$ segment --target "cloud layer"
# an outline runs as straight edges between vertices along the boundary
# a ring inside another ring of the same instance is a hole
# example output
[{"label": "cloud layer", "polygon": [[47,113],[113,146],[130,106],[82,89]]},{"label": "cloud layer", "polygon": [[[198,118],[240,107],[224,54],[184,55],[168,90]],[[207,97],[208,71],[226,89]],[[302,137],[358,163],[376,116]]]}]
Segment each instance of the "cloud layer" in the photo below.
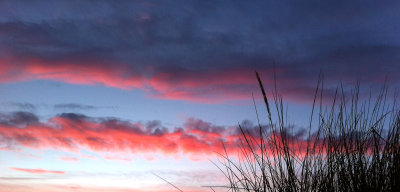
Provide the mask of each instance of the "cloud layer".
[{"label": "cloud layer", "polygon": [[[4,150],[15,150],[22,147],[31,148],[41,150],[52,149],[60,151],[77,152],[81,150],[86,150],[97,153],[124,153],[136,155],[141,154],[152,154],[161,153],[165,155],[174,156],[181,154],[185,156],[196,158],[225,153],[225,149],[231,154],[235,155],[242,150],[240,147],[243,143],[242,133],[237,126],[220,126],[198,119],[192,118],[188,118],[184,124],[180,127],[168,128],[163,126],[160,121],[139,122],[135,123],[121,120],[114,118],[95,118],[73,113],[64,113],[56,116],[44,122],[40,121],[34,114],[27,112],[15,112],[0,115],[0,147]],[[241,124],[246,134],[251,136],[255,139],[259,138],[258,126],[254,126],[252,122],[244,120]],[[294,146],[304,144],[304,134],[301,129],[296,133],[290,132],[286,133],[293,143]],[[115,159],[115,157],[105,154],[104,159],[128,161],[132,159]],[[77,157],[61,157],[60,160],[67,161],[78,161]],[[269,134],[269,128],[264,126],[265,134]],[[278,133],[275,137],[280,137]]]},{"label": "cloud layer", "polygon": [[[21,147],[25,147],[39,149],[53,149],[71,151],[77,151],[84,149],[96,152],[130,152],[134,154],[145,153],[160,152],[166,154],[176,154],[180,153],[189,154],[211,154],[215,152],[222,152],[222,141],[229,147],[233,149],[238,141],[239,136],[235,127],[227,127],[217,126],[197,119],[189,118],[183,126],[184,127],[168,128],[164,127],[159,121],[152,121],[145,123],[135,123],[124,121],[114,118],[92,118],[80,114],[68,113],[64,113],[54,117],[45,122],[41,122],[34,114],[27,112],[17,112],[8,114],[2,114],[0,120],[0,139],[3,149],[11,149]],[[62,160],[72,160],[64,158]]]},{"label": "cloud layer", "polygon": [[62,1],[52,3],[30,2],[23,5],[10,1],[0,3],[0,83],[46,79],[78,84],[93,85],[102,85],[124,89],[142,89],[150,97],[201,102],[218,102],[230,100],[248,99],[251,91],[257,91],[254,70],[260,71],[267,85],[273,86],[273,66],[275,62],[279,88],[282,94],[293,100],[302,101],[311,98],[319,70],[324,72],[327,84],[341,80],[347,83],[357,78],[366,83],[381,83],[386,74],[392,77],[392,83],[397,83],[399,79],[400,26],[399,1],[366,2],[362,1],[323,1],[293,2],[257,1],[253,3],[216,1],[211,4],[203,1],[159,2],[95,2],[91,3]]}]

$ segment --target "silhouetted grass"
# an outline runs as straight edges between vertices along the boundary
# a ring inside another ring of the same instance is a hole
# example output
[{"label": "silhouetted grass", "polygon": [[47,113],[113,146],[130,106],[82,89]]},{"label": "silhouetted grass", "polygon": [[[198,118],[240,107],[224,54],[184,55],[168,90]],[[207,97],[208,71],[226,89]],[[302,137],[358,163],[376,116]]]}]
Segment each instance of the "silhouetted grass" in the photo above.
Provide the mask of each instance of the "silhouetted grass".
[{"label": "silhouetted grass", "polygon": [[[346,95],[342,87],[336,90],[332,103],[328,106],[322,102],[322,84],[321,77],[316,88],[307,137],[301,138],[296,138],[291,135],[282,99],[274,89],[272,106],[266,95],[265,90],[258,74],[256,74],[267,110],[266,116],[268,124],[267,129],[259,124],[258,134],[253,134],[239,125],[243,137],[240,156],[231,157],[226,153],[221,155],[220,164],[216,164],[230,182],[227,186],[213,186],[213,188],[220,187],[224,188],[228,191],[278,191],[292,192],[299,191],[400,191],[400,144],[399,140],[400,124],[400,112],[396,102],[388,104],[387,90],[386,85],[375,99],[370,98],[365,101],[359,98],[359,84],[354,88],[350,95]],[[277,118],[273,119],[272,111]]]}]

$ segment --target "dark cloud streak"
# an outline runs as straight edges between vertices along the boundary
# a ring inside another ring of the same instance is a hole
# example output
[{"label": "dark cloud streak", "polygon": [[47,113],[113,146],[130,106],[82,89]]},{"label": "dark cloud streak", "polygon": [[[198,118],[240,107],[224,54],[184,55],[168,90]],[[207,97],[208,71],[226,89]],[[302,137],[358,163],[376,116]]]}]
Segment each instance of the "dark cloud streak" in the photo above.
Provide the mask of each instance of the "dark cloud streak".
[{"label": "dark cloud streak", "polygon": [[31,103],[25,102],[8,102],[10,103],[5,103],[3,104],[18,108],[19,110],[26,111],[34,111],[37,107],[37,106]]},{"label": "dark cloud streak", "polygon": [[90,105],[86,105],[74,103],[67,103],[63,104],[58,104],[54,105],[54,108],[57,110],[94,110],[98,108],[95,106]]}]

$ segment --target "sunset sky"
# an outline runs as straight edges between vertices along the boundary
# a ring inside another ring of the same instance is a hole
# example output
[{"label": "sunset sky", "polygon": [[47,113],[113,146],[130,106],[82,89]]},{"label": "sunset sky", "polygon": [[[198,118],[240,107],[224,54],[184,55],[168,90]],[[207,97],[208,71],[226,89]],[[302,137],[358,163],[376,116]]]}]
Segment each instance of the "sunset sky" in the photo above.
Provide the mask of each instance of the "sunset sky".
[{"label": "sunset sky", "polygon": [[227,182],[222,173],[209,160],[216,161],[217,152],[223,152],[222,141],[232,155],[236,155],[239,135],[238,123],[250,130],[258,124],[251,94],[260,112],[261,123],[267,123],[255,73],[259,72],[268,91],[274,87],[274,72],[277,80],[277,89],[289,106],[289,121],[296,129],[293,136],[300,136],[308,121],[319,72],[324,75],[324,95],[329,98],[341,82],[345,86],[354,86],[358,80],[364,88],[361,95],[377,92],[386,80],[393,89],[400,86],[400,1],[205,1],[152,1],[133,1],[0,1],[0,192],[38,191],[125,192],[176,191],[173,187],[156,176],[160,176],[186,191],[212,191],[205,185],[223,185]]}]

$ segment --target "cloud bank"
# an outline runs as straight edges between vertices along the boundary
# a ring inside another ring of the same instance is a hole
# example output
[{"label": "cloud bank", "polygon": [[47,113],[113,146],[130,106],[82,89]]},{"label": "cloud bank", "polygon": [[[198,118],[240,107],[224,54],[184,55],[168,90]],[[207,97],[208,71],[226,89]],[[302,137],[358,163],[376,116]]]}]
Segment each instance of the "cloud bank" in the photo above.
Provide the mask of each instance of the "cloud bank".
[{"label": "cloud bank", "polygon": [[381,84],[386,74],[391,77],[391,83],[396,84],[400,77],[399,57],[400,45],[399,2],[395,1],[367,2],[363,1],[320,1],[296,2],[254,1],[254,3],[217,1],[210,3],[202,1],[146,2],[94,2],[90,3],[61,1],[52,3],[30,2],[23,5],[11,1],[0,3],[0,82],[6,83],[41,79],[88,85],[101,85],[123,89],[138,89],[146,92],[149,97],[164,99],[191,101],[209,103],[233,100],[249,99],[250,93],[258,91],[253,71],[258,70],[264,78],[264,82],[269,86],[273,86],[273,66],[275,62],[279,88],[281,93],[293,101],[306,101],[311,99],[319,71],[324,72],[327,85],[336,84],[339,79],[348,84],[357,79],[366,84]]},{"label": "cloud bank", "polygon": [[34,114],[27,112],[16,112],[8,114],[2,114],[0,120],[0,140],[3,149],[9,149],[21,147],[25,147],[39,149],[52,149],[72,151],[78,151],[82,149],[98,152],[130,152],[134,154],[138,154],[144,152],[161,152],[165,154],[175,154],[179,153],[190,154],[209,154],[222,151],[222,142],[229,146],[235,146],[238,138],[236,127],[225,127],[213,125],[198,119],[189,118],[183,126],[184,127],[168,128],[164,127],[159,121],[152,121],[145,123],[135,123],[124,121],[114,118],[94,118],[79,114],[71,113],[64,113],[54,117],[45,122],[41,122]]},{"label": "cloud bank", "polygon": [[[114,118],[96,118],[74,113],[65,113],[55,116],[44,122],[39,120],[34,114],[27,112],[15,112],[0,115],[0,145],[3,150],[15,150],[22,147],[31,148],[41,150],[53,149],[58,151],[77,152],[81,150],[86,150],[97,153],[104,153],[110,152],[114,153],[137,154],[161,153],[165,155],[174,156],[181,154],[190,157],[203,157],[226,153],[225,149],[230,153],[236,155],[241,151],[240,147],[243,143],[242,137],[242,133],[237,126],[220,126],[198,119],[192,118],[188,118],[181,127],[168,128],[164,126],[159,121],[139,122],[129,122]],[[244,121],[240,124],[244,128],[245,134],[253,136],[256,140],[259,136],[258,127],[249,121]],[[293,141],[294,145],[304,145],[304,130],[296,133],[286,132],[287,136]],[[78,159],[74,157],[61,157],[60,160],[67,161],[77,161]],[[268,126],[264,126],[265,134],[269,134]],[[105,159],[114,160],[112,156],[105,155]],[[126,161],[130,159],[118,159]],[[279,138],[279,134],[274,136]]]}]

